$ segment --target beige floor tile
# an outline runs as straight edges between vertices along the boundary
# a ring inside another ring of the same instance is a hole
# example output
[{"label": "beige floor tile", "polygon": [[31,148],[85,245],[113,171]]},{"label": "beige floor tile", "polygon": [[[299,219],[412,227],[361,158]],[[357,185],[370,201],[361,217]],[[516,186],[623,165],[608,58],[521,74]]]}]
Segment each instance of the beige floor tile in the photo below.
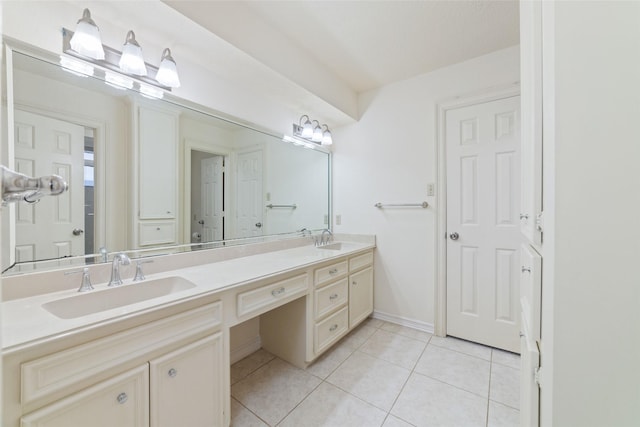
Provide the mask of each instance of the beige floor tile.
[{"label": "beige floor tile", "polygon": [[427,343],[432,338],[432,334],[412,328],[400,325],[387,322],[384,322],[380,329],[414,339]]},{"label": "beige floor tile", "polygon": [[489,398],[492,400],[519,410],[520,379],[520,370],[494,363],[491,370],[491,378]]},{"label": "beige floor tile", "polygon": [[491,348],[480,344],[452,337],[447,337],[443,338],[434,335],[430,341],[431,344],[446,348],[463,353],[481,358],[487,360],[491,361]]},{"label": "beige floor tile", "polygon": [[309,366],[307,367],[306,371],[322,379],[326,379],[331,373],[353,353],[353,350],[347,346],[337,344],[321,356]]},{"label": "beige floor tile", "polygon": [[392,415],[388,415],[388,416],[384,423],[382,427],[413,427],[413,425],[406,422]]},{"label": "beige floor tile", "polygon": [[328,382],[381,409],[389,411],[400,392],[411,372],[401,367],[358,351],[356,351],[331,375],[327,378]]},{"label": "beige floor tile", "polygon": [[262,348],[241,360],[235,363],[231,367],[231,385],[235,384],[236,382],[245,378],[250,374],[265,364],[273,360],[275,356]]},{"label": "beige floor tile", "polygon": [[231,387],[232,396],[259,417],[270,425],[275,425],[280,421],[308,395],[311,391],[317,387],[321,380],[314,376],[281,360],[276,358]]},{"label": "beige floor tile", "polygon": [[510,352],[498,349],[492,349],[492,362],[497,363],[511,367],[516,369],[520,369],[520,355]]},{"label": "beige floor tile", "polygon": [[360,347],[360,351],[398,365],[407,369],[412,370],[426,346],[426,343],[379,329]]},{"label": "beige floor tile", "polygon": [[414,371],[479,395],[488,398],[491,362],[441,347],[428,345],[417,364]]},{"label": "beige floor tile", "polygon": [[489,403],[488,420],[487,427],[518,427],[520,422],[519,417],[520,414],[518,410],[501,404],[496,402],[490,401]]},{"label": "beige floor tile", "polygon": [[235,399],[231,399],[231,420],[230,427],[269,427],[257,417],[250,411],[243,406],[237,401]]},{"label": "beige floor tile", "polygon": [[413,372],[393,408],[391,414],[418,427],[446,426],[484,427],[486,423],[487,409],[487,399]]},{"label": "beige floor tile", "polygon": [[328,383],[323,383],[315,390],[283,420],[279,427],[376,427],[381,426],[386,416],[385,412],[368,404]]},{"label": "beige floor tile", "polygon": [[361,325],[365,325],[370,326],[376,328],[380,328],[385,322],[379,319],[375,319],[371,317],[369,317],[362,322]]},{"label": "beige floor tile", "polygon": [[353,350],[357,349],[370,337],[379,329],[365,324],[359,326],[354,330],[352,331],[339,342],[339,345],[345,346]]}]

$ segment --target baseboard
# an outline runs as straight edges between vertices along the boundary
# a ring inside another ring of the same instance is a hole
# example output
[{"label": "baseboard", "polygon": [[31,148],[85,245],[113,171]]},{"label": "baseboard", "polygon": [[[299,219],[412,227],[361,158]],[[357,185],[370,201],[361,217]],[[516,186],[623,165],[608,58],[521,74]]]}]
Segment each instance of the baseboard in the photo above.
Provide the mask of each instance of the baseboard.
[{"label": "baseboard", "polygon": [[245,343],[230,351],[230,364],[233,364],[238,361],[244,358],[257,351],[262,347],[261,340],[260,336],[256,336],[255,338]]},{"label": "baseboard", "polygon": [[404,326],[432,334],[434,334],[434,325],[430,323],[420,321],[406,318],[399,316],[386,313],[378,311],[374,311],[371,317],[377,319]]}]

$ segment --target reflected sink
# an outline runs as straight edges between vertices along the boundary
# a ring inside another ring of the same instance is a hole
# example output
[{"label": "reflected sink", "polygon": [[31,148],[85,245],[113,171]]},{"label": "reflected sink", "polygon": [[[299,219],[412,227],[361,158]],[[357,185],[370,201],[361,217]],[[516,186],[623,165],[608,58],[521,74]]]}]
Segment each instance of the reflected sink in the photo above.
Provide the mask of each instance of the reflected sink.
[{"label": "reflected sink", "polygon": [[193,288],[196,284],[177,276],[158,278],[138,283],[134,283],[108,289],[83,293],[70,297],[49,302],[42,305],[44,309],[61,319],[71,319],[140,302]]},{"label": "reflected sink", "polygon": [[337,242],[333,243],[321,246],[317,246],[318,249],[335,250],[339,250],[343,248],[343,243],[341,242]]}]

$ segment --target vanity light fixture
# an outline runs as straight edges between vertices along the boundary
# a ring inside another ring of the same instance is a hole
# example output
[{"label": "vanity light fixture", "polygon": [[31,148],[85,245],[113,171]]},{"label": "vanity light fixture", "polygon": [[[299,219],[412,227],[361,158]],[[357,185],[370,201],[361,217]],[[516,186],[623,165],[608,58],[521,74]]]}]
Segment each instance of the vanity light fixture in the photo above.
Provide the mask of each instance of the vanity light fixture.
[{"label": "vanity light fixture", "polygon": [[[143,84],[151,85],[168,91],[180,85],[176,64],[168,48],[164,49],[159,67],[145,63],[140,46],[137,42],[133,31],[128,32],[121,52],[108,46],[102,45],[98,29],[91,17],[89,9],[85,9],[76,29],[76,33],[63,27],[63,52],[79,60],[88,67],[81,69],[76,69],[62,63],[71,59],[66,56],[61,56],[61,64],[65,69],[87,75],[106,76],[107,71],[114,72],[133,80],[130,87],[128,82],[124,87],[135,88],[141,91],[146,91],[146,95],[158,98],[157,92],[153,93],[143,88]],[[115,78],[111,74],[109,83],[122,87],[124,86],[114,82]],[[88,71],[90,67],[95,67],[93,71]]]},{"label": "vanity light fixture", "polygon": [[328,127],[329,126],[325,124],[321,125],[326,128],[325,129],[322,134],[321,144],[326,146],[331,145],[332,145],[332,136],[330,131]]},{"label": "vanity light fixture", "polygon": [[171,52],[169,48],[165,48],[162,54],[160,65],[156,76],[156,80],[163,85],[174,88],[180,87],[180,81],[178,76],[177,69],[175,61],[171,55]]},{"label": "vanity light fixture", "polygon": [[307,115],[303,115],[300,119],[298,124],[293,123],[293,134],[294,136],[314,143],[329,146],[327,145],[332,145],[332,136],[330,131],[328,125],[324,124],[320,125],[320,123],[316,120],[311,121]]},{"label": "vanity light fixture", "polygon": [[76,30],[70,41],[71,48],[78,53],[90,58],[97,60],[105,60],[105,53],[102,44],[99,29],[91,17],[89,9],[85,8],[81,19],[77,23]]},{"label": "vanity light fixture", "polygon": [[135,33],[130,30],[126,36],[125,42],[122,49],[122,53],[119,62],[119,68],[125,73],[140,76],[147,76],[147,70],[142,53],[142,50],[135,38]]},{"label": "vanity light fixture", "polygon": [[312,120],[317,124],[314,126],[313,133],[311,139],[314,142],[321,142],[322,140],[323,132],[319,123],[317,120]]}]

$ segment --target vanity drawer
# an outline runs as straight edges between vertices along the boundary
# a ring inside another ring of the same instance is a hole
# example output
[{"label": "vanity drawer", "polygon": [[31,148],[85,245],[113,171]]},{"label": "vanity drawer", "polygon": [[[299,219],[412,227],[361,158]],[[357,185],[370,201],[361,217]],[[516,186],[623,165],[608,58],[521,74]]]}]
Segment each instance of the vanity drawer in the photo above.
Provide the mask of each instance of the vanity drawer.
[{"label": "vanity drawer", "polygon": [[315,291],[315,318],[319,319],[344,304],[348,302],[348,280],[345,278],[333,284],[324,287]]},{"label": "vanity drawer", "polygon": [[349,259],[349,271],[353,272],[362,268],[373,264],[373,251],[369,252],[355,256]]},{"label": "vanity drawer", "polygon": [[168,221],[146,222],[147,221],[139,223],[139,245],[142,246],[162,244],[174,243],[176,239],[176,232],[175,221]]},{"label": "vanity drawer", "polygon": [[291,300],[295,297],[304,295],[308,291],[307,273],[284,280],[249,291],[238,294],[237,299],[237,316],[241,317],[250,313],[259,314],[258,312],[265,309],[279,305],[283,299]]},{"label": "vanity drawer", "polygon": [[335,279],[339,278],[344,275],[348,273],[348,266],[347,261],[342,261],[322,268],[316,269],[314,275],[314,281],[316,288],[329,283]]},{"label": "vanity drawer", "polygon": [[146,355],[170,345],[219,329],[222,322],[222,302],[217,302],[124,331],[21,364],[21,402],[23,406],[43,400],[49,401],[69,395],[118,372],[121,366],[133,360],[145,361]]},{"label": "vanity drawer", "polygon": [[315,325],[314,344],[315,353],[318,354],[322,352],[344,335],[348,330],[348,308],[346,307]]}]

